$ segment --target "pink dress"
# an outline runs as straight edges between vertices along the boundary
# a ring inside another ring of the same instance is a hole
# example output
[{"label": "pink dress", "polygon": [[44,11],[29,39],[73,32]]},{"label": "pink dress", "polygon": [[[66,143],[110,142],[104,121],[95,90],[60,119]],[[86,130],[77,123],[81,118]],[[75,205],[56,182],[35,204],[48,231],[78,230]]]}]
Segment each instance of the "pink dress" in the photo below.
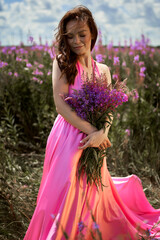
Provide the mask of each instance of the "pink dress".
[{"label": "pink dress", "polygon": [[[93,239],[91,235],[90,228],[94,233],[98,227],[102,235],[102,240],[115,240],[122,239],[126,240],[133,239],[138,239],[136,235],[138,226],[142,234],[148,228],[150,230],[154,223],[160,220],[160,209],[154,209],[149,203],[143,191],[140,179],[135,175],[131,175],[123,178],[119,177],[111,177],[106,164],[106,158],[103,162],[102,173],[102,182],[107,186],[98,192],[95,185],[87,185],[85,178],[78,180],[76,174],[78,161],[82,153],[78,148],[80,141],[86,136],[71,125],[60,115],[58,115],[50,132],[47,142],[42,178],[37,199],[37,205],[25,236],[23,240],[58,240],[65,239],[63,230],[67,233],[70,239],[80,239],[80,236],[85,235],[84,239]],[[76,76],[74,85],[70,86],[69,91],[71,94],[72,88],[80,90],[82,82],[81,76],[83,68],[79,61],[77,63],[78,75]],[[99,75],[99,70],[92,57],[92,63],[95,67],[95,73]],[[80,229],[79,221],[86,226]],[[94,224],[91,214],[92,213],[97,224]],[[160,227],[157,227],[152,233],[158,232]]]}]

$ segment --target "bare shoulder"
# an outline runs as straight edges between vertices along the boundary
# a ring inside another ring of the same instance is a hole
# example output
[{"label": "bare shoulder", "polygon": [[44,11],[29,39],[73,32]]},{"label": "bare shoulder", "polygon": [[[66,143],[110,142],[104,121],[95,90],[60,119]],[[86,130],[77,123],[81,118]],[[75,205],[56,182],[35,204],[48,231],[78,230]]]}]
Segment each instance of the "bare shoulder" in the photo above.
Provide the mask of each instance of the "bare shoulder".
[{"label": "bare shoulder", "polygon": [[53,59],[53,65],[57,67],[59,67],[58,64],[57,58],[58,58],[58,60],[61,55],[60,53],[58,56]]},{"label": "bare shoulder", "polygon": [[61,71],[57,60],[56,57],[53,59],[52,72],[52,78],[54,76],[56,78],[61,75]]},{"label": "bare shoulder", "polygon": [[96,63],[96,64],[98,67],[101,73],[106,73],[106,71],[109,71],[109,67],[105,64],[97,62]]},{"label": "bare shoulder", "polygon": [[62,82],[66,84],[67,84],[66,74],[63,74],[62,76],[62,72],[60,68],[57,60],[56,57],[55,57],[53,61],[52,70],[52,81],[53,83],[57,82],[61,82],[62,84]]},{"label": "bare shoulder", "polygon": [[61,73],[58,63],[58,62],[56,58],[54,58],[52,68],[52,77],[53,81],[55,78],[56,80],[58,76],[59,78]]},{"label": "bare shoulder", "polygon": [[101,73],[105,73],[107,77],[108,81],[108,83],[111,83],[111,76],[109,67],[105,64],[96,62],[96,66],[97,65],[101,75]]},{"label": "bare shoulder", "polygon": [[53,68],[59,68],[57,58],[56,60],[56,56],[53,60]]}]

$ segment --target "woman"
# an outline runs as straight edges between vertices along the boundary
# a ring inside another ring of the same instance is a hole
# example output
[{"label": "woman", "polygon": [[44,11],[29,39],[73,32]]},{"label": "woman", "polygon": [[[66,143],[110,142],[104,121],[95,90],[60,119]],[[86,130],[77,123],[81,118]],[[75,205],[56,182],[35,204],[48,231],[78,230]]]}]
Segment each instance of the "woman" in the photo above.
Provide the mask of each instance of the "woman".
[{"label": "woman", "polygon": [[[53,70],[52,74],[54,99],[58,115],[55,121],[47,141],[46,151],[42,178],[37,200],[37,205],[28,229],[25,236],[24,240],[38,240],[65,239],[65,232],[72,240],[84,235],[84,239],[93,239],[90,232],[96,232],[100,231],[104,240],[133,239],[137,239],[137,225],[140,225],[140,233],[152,226],[158,219],[160,215],[160,210],[153,209],[147,200],[143,192],[139,178],[134,175],[124,178],[111,178],[104,158],[102,170],[102,181],[107,187],[98,190],[94,184],[88,185],[85,178],[77,179],[77,168],[78,162],[83,150],[88,147],[97,147],[104,149],[111,146],[108,136],[109,126],[105,131],[97,129],[89,123],[78,116],[63,99],[62,95],[72,93],[73,89],[80,89],[82,82],[82,73],[85,72],[90,77],[92,73],[99,75],[104,72],[107,77],[108,83],[112,83],[109,69],[106,65],[95,62],[91,56],[91,52],[95,44],[97,37],[97,28],[91,13],[85,6],[79,6],[66,13],[60,22],[56,39],[58,43],[58,53],[53,62]],[[147,220],[148,224],[142,221]]]}]

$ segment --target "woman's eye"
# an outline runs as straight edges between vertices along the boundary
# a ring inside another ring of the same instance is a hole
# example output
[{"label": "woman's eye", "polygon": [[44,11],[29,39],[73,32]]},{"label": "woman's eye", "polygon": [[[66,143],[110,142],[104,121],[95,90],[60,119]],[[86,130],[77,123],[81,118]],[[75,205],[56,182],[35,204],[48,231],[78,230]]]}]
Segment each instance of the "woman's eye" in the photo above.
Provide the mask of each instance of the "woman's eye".
[{"label": "woman's eye", "polygon": [[[68,39],[73,39],[73,36],[67,36]],[[80,35],[80,37],[85,37],[85,35]]]},{"label": "woman's eye", "polygon": [[68,39],[72,39],[74,37],[68,36]]}]

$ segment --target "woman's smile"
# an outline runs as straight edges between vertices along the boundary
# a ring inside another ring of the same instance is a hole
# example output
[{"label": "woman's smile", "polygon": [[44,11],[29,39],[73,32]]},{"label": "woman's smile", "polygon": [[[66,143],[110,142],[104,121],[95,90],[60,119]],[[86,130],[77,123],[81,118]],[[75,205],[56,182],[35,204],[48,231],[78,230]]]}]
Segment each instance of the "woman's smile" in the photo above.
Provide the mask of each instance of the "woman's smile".
[{"label": "woman's smile", "polygon": [[77,46],[79,47],[74,47],[75,49],[79,49],[83,47],[84,46]]}]

